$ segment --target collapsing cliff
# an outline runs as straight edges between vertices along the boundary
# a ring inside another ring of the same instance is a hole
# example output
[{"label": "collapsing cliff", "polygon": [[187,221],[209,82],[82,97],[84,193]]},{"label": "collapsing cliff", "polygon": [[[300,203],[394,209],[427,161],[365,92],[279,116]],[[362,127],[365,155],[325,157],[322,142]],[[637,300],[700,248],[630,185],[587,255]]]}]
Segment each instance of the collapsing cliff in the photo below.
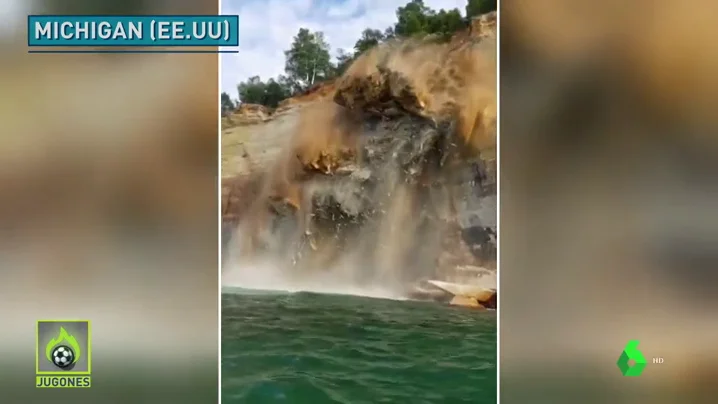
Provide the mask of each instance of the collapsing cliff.
[{"label": "collapsing cliff", "polygon": [[[495,271],[496,203],[496,39],[480,30],[458,36],[448,44],[429,39],[391,42],[372,49],[355,61],[325,96],[301,108],[284,146],[272,163],[254,169],[250,175],[224,179],[224,217],[232,221],[238,235],[228,245],[236,249],[231,266],[270,260],[283,268],[284,278],[299,282],[315,279],[349,283],[358,287],[379,285],[406,296],[437,296],[448,287],[417,287],[421,281],[436,280],[460,284],[470,283],[486,271],[456,269],[484,267]],[[481,299],[486,306],[495,304],[485,292],[496,285],[484,285]]]}]

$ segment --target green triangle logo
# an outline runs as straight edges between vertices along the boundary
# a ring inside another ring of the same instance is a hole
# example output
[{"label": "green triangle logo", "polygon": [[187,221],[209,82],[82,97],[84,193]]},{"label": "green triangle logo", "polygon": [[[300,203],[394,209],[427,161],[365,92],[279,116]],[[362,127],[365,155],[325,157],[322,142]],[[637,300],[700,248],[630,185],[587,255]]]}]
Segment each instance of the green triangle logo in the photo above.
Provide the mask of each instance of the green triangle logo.
[{"label": "green triangle logo", "polygon": [[[638,348],[640,342],[637,340],[631,340],[626,345],[617,362],[617,365],[624,376],[631,376],[633,377],[640,376],[647,364],[646,360],[642,353]],[[630,360],[635,363],[630,364]]]}]

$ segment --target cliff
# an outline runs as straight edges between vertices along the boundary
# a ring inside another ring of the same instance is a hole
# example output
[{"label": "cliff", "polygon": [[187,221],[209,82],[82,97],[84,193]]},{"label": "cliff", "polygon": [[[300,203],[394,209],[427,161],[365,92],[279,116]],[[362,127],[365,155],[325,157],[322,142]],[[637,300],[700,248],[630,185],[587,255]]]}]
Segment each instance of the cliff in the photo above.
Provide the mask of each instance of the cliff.
[{"label": "cliff", "polygon": [[[241,248],[244,261],[261,254],[288,261],[297,273],[341,265],[362,269],[361,282],[382,282],[404,288],[406,293],[421,296],[412,285],[421,280],[436,279],[466,283],[483,276],[481,271],[455,271],[459,268],[495,268],[496,196],[496,70],[495,13],[477,18],[465,32],[457,33],[449,43],[439,43],[431,39],[394,41],[365,52],[338,80],[321,84],[296,97],[284,101],[275,112],[248,105],[227,117],[222,136],[222,164],[223,218],[227,229],[238,227],[243,236]],[[465,297],[492,307],[490,284],[478,295]],[[272,232],[273,223],[283,223],[281,234]]]}]

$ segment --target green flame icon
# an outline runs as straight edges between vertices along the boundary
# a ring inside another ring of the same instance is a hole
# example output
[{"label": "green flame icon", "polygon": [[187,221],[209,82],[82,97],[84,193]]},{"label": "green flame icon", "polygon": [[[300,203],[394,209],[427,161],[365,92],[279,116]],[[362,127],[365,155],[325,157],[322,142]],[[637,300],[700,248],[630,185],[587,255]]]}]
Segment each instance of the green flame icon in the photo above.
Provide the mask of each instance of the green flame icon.
[{"label": "green flame icon", "polygon": [[81,351],[80,346],[76,339],[71,335],[61,326],[59,333],[57,337],[50,340],[46,346],[46,356],[48,360],[52,362],[52,350],[57,346],[65,343],[75,352],[73,363],[77,362],[81,355]]}]

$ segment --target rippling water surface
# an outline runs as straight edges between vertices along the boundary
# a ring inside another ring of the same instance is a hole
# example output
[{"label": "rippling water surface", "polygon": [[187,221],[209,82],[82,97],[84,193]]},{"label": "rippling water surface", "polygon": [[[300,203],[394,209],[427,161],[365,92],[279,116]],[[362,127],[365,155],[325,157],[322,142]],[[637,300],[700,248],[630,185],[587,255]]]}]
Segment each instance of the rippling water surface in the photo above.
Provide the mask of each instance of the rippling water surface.
[{"label": "rippling water surface", "polygon": [[304,293],[284,294],[222,294],[222,403],[270,403],[274,402],[318,404],[325,403],[496,403],[496,312],[483,312],[429,303],[365,298],[361,297]]}]

